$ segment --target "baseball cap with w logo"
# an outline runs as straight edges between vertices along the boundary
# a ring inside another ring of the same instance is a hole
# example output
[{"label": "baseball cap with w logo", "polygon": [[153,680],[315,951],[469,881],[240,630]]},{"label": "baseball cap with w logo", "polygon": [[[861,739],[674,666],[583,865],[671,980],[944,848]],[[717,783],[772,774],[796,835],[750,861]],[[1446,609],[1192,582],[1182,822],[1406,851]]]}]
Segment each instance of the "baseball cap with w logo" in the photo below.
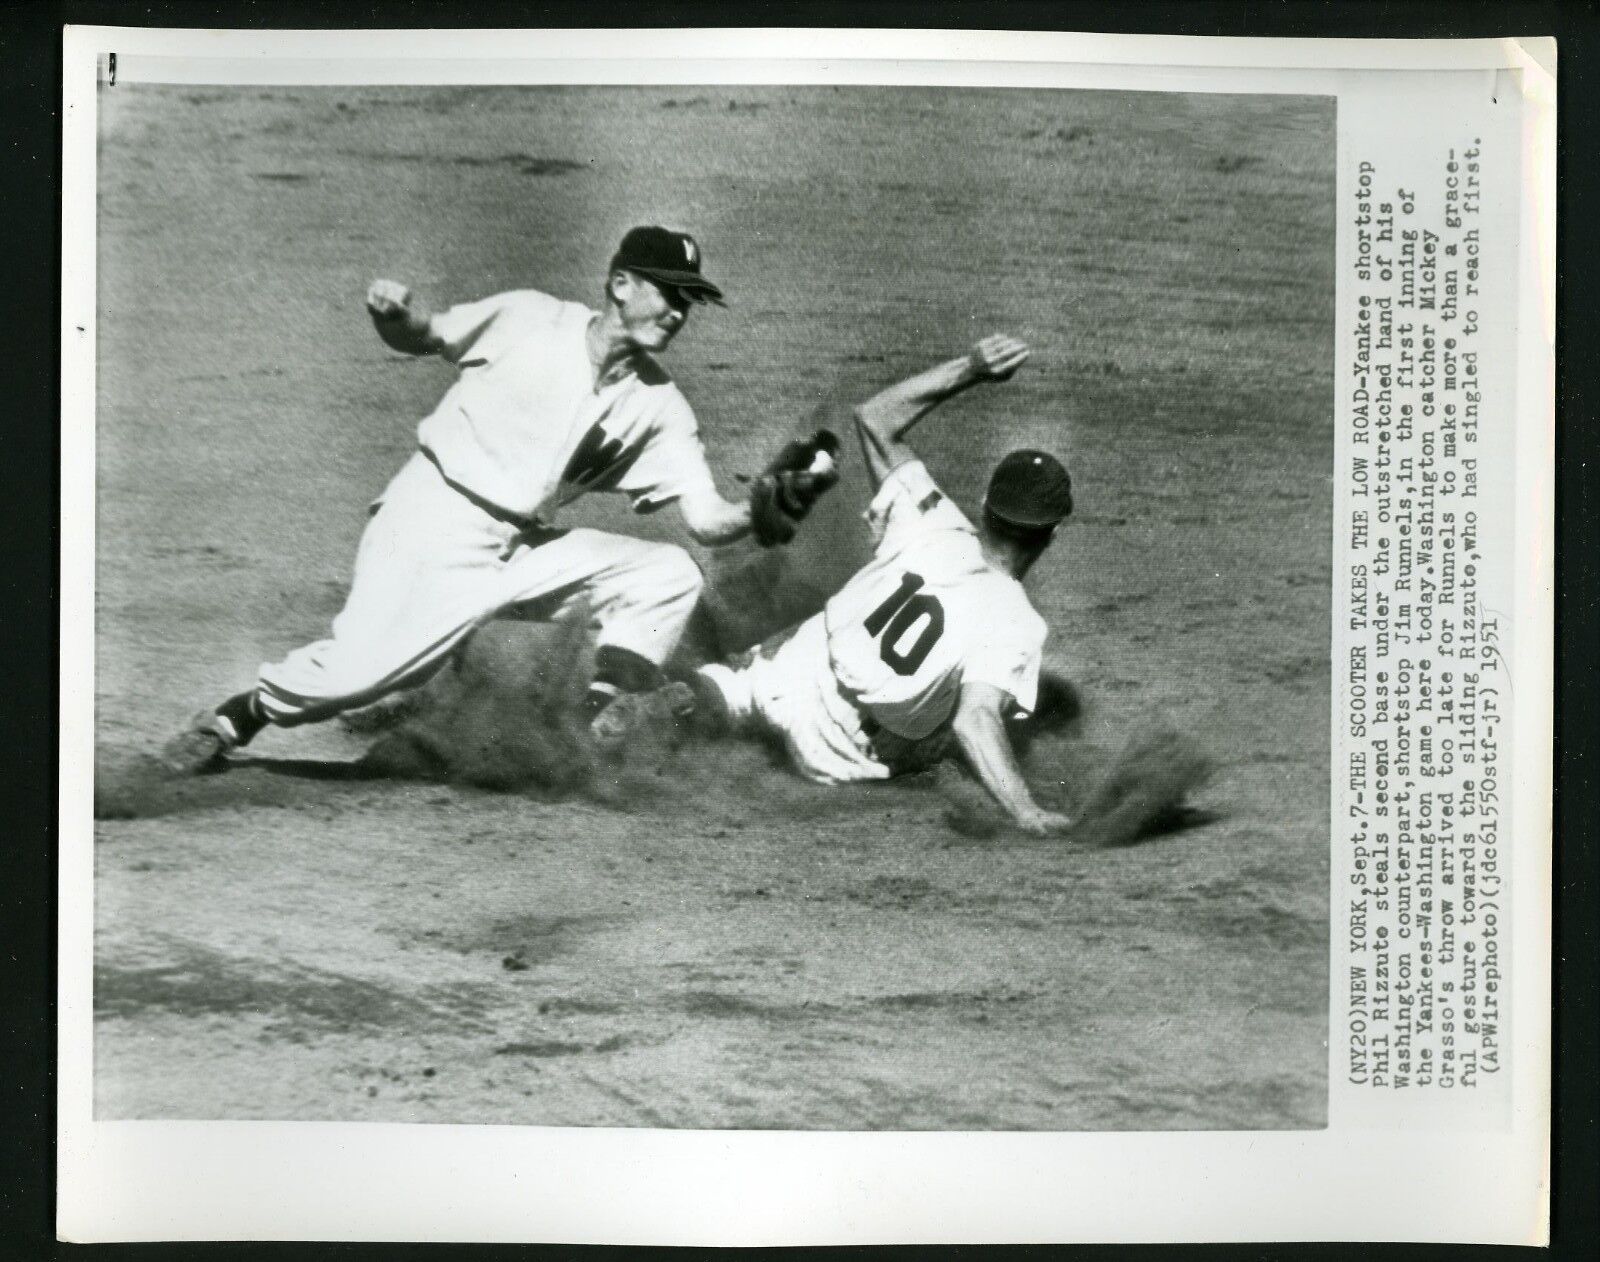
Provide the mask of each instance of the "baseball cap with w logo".
[{"label": "baseball cap with w logo", "polygon": [[724,305],[722,290],[701,273],[701,250],[694,238],[688,234],[657,226],[634,227],[626,233],[610,265],[610,270],[623,269],[634,272],[662,285],[675,288],[695,302],[709,301]]}]

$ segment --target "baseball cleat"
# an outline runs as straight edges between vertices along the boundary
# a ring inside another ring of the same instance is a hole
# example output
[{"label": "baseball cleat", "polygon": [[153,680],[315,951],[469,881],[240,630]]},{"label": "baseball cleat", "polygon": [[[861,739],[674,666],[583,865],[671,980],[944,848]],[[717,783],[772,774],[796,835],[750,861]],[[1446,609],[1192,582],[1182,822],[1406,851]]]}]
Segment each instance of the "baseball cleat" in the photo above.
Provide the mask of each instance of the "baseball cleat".
[{"label": "baseball cleat", "polygon": [[645,726],[676,726],[695,712],[695,693],[686,683],[674,682],[649,692],[621,694],[596,716],[590,726],[591,735],[599,750],[608,753],[619,751],[631,735]]},{"label": "baseball cleat", "polygon": [[172,773],[180,775],[195,775],[220,768],[227,754],[240,743],[232,723],[214,710],[207,709],[196,715],[187,727],[164,745],[159,760]]}]

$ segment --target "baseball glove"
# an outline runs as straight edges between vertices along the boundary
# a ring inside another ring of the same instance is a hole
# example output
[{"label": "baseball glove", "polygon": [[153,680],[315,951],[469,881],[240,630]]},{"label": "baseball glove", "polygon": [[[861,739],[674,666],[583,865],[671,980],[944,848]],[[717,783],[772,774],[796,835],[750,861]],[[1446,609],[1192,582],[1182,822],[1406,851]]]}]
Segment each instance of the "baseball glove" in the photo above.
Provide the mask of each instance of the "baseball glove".
[{"label": "baseball glove", "polygon": [[807,438],[788,441],[751,485],[749,499],[754,537],[764,547],[785,544],[793,539],[799,522],[805,518],[815,504],[838,480],[836,461],[839,444],[836,435],[824,428]]}]

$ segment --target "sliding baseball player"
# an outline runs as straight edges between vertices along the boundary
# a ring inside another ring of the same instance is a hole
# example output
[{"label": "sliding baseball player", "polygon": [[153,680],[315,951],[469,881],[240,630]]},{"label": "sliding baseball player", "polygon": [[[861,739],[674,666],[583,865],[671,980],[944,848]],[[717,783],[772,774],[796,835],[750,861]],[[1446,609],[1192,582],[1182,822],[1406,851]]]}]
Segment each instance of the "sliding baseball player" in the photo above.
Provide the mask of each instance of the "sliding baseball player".
[{"label": "sliding baseball player", "polygon": [[723,545],[752,532],[763,546],[784,543],[835,476],[819,444],[790,444],[740,503],[726,501],[714,487],[689,403],[656,360],[682,329],[693,304],[722,301],[722,291],[703,274],[700,247],[691,235],[660,227],[640,227],[626,233],[607,271],[601,310],[525,289],[433,312],[402,284],[374,281],[365,301],[379,338],[398,352],[440,356],[460,369],[458,379],[418,430],[418,449],[376,501],[360,544],[350,594],[328,637],[261,668],[254,686],[199,714],[162,752],[168,768],[183,774],[211,769],[268,725],[288,727],[326,719],[427,679],[471,630],[508,605],[529,605],[550,618],[586,608],[597,630],[596,670],[587,702],[597,736],[615,735],[606,713],[619,695],[647,693],[663,684],[660,668],[680,637],[702,587],[701,571],[681,547],[555,523],[559,509],[586,492],[625,493],[639,513],[675,504],[694,540]]},{"label": "sliding baseball player", "polygon": [[879,393],[855,410],[855,422],[875,495],[865,515],[877,541],[874,556],[825,606],[774,649],[758,652],[743,667],[715,664],[701,667],[694,683],[703,726],[766,731],[780,738],[796,770],[815,782],[834,783],[882,779],[915,766],[919,752],[946,733],[952,736],[983,786],[1020,827],[1037,835],[1066,829],[1072,821],[1035,803],[1019,770],[1005,724],[1035,707],[1047,628],[1020,584],[1072,510],[1070,477],[1055,457],[1033,450],[1012,451],[994,469],[976,525],[943,494],[905,437],[934,406],[980,382],[1006,381],[1029,356],[1024,343],[1000,334],[978,342],[968,355],[944,363]]}]

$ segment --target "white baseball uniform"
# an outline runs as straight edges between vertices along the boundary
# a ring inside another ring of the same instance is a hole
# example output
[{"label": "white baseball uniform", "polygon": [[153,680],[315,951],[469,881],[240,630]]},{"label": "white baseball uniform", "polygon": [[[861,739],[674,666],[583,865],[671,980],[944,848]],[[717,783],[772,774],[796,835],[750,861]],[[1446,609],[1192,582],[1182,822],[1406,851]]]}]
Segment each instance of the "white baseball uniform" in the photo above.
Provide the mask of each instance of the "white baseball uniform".
[{"label": "white baseball uniform", "polygon": [[636,512],[651,512],[688,493],[714,487],[691,408],[659,364],[647,358],[596,384],[585,335],[597,312],[527,289],[457,306],[436,316],[432,327],[445,341],[441,356],[460,367],[460,377],[418,429],[420,451],[396,475],[374,505],[359,548],[351,591],[329,637],[261,668],[257,691],[262,711],[276,724],[291,725],[327,717],[426,678],[469,631],[507,605],[536,601],[552,617],[585,601],[596,621],[600,643],[627,649],[659,665],[671,653],[698,598],[703,576],[684,549],[589,529],[558,530],[551,524],[558,508],[590,490],[629,494]]},{"label": "white baseball uniform", "polygon": [[921,461],[911,461],[890,472],[865,514],[876,540],[874,557],[816,614],[774,649],[757,652],[741,670],[718,665],[701,670],[721,691],[736,726],[763,728],[780,736],[796,768],[809,779],[831,783],[888,778],[895,771],[874,746],[880,731],[910,742],[930,737],[952,720],[963,683],[988,683],[1009,696],[1020,714],[1035,706],[1047,628],[1018,581],[987,563],[972,523],[941,493]]}]

